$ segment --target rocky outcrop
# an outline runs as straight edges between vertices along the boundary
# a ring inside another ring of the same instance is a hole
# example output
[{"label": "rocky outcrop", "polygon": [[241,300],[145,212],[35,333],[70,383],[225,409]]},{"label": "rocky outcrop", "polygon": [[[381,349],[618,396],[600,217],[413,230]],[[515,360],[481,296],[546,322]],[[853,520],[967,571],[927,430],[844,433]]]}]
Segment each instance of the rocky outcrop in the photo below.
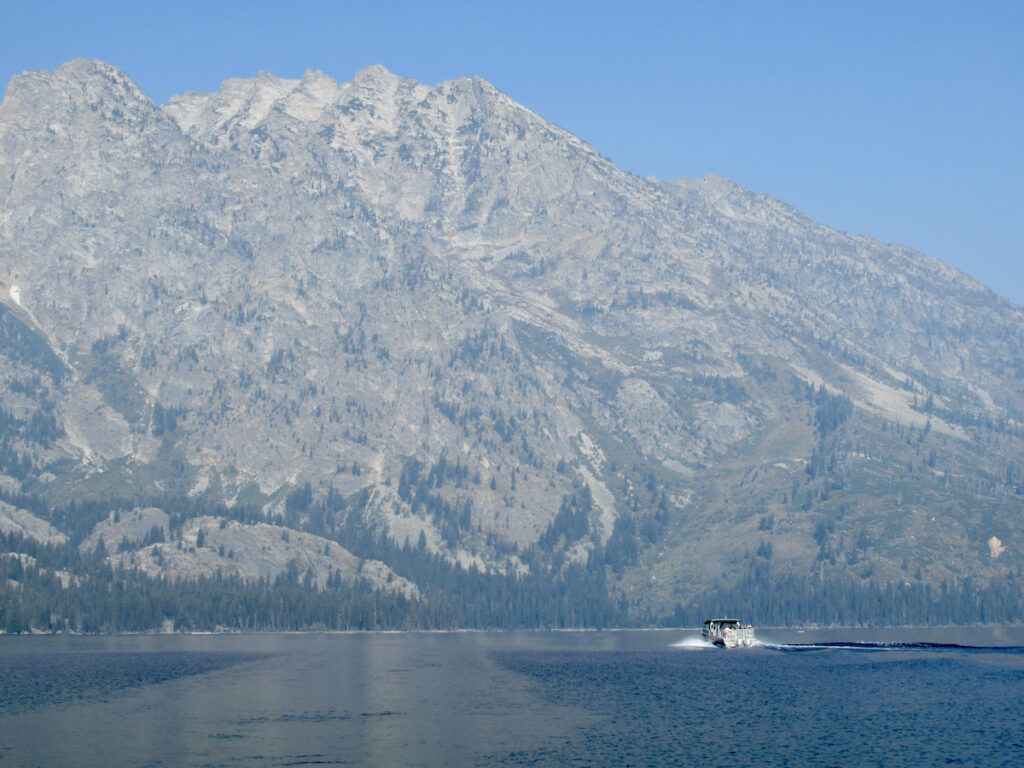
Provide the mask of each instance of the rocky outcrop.
[{"label": "rocky outcrop", "polygon": [[23,509],[17,508],[0,500],[0,533],[11,534],[29,539],[45,544],[62,544],[67,541],[67,537],[47,522]]},{"label": "rocky outcrop", "polygon": [[175,579],[192,579],[217,575],[235,576],[248,581],[263,579],[271,582],[292,570],[295,577],[321,589],[333,578],[349,581],[363,581],[373,588],[398,593],[414,600],[420,596],[416,585],[398,576],[382,562],[357,558],[338,544],[316,536],[268,524],[247,524],[209,517],[188,520],[175,541],[153,543],[139,549],[130,549],[108,557],[115,566],[138,569],[151,576],[163,576]]}]

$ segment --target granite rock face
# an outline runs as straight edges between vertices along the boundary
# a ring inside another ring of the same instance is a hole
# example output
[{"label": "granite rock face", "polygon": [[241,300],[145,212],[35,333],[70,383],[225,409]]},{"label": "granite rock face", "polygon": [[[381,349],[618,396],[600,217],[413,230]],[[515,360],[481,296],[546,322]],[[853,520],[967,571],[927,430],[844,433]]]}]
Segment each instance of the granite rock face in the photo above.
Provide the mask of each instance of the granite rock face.
[{"label": "granite rock face", "polygon": [[[910,249],[828,229],[784,204],[717,177],[666,182],[629,176],[589,146],[475,78],[425,86],[373,66],[341,85],[319,72],[289,81],[269,75],[225,82],[217,93],[181,95],[159,108],[121,72],[101,62],[80,60],[13,79],[0,110],[0,339],[5,490],[59,500],[80,493],[121,497],[159,490],[235,503],[258,498],[268,522],[224,529],[197,517],[186,530],[228,537],[243,565],[200,547],[193,554],[155,541],[116,556],[151,571],[267,573],[250,544],[284,521],[297,532],[277,565],[315,549],[317,575],[362,569],[303,529],[303,515],[281,518],[286,497],[297,489],[362,497],[365,525],[484,570],[525,568],[503,545],[524,548],[542,539],[567,499],[586,490],[588,531],[558,544],[573,561],[629,540],[614,589],[658,607],[760,558],[783,570],[838,572],[887,581],[988,577],[1022,567],[1021,420],[1024,413],[1024,312],[952,268]],[[458,511],[458,523],[445,524],[438,504]],[[429,489],[434,511],[427,508],[412,486]],[[988,554],[992,535],[1004,547],[998,560]]]}]

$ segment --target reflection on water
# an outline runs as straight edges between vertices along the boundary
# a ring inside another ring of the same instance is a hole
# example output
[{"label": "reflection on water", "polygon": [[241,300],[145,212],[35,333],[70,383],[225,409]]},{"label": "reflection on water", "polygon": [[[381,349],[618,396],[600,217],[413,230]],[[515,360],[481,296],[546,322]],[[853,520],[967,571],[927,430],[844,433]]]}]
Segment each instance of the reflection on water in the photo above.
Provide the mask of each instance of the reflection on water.
[{"label": "reflection on water", "polygon": [[492,648],[545,648],[553,638],[527,635],[452,634],[345,634],[78,638],[0,638],[0,679],[7,682],[0,702],[0,765],[108,766],[113,765],[472,765],[518,751],[537,749],[588,722],[590,716],[574,706],[541,705],[532,692],[532,682],[496,665],[489,656]]},{"label": "reflection on water", "polygon": [[[714,749],[738,748],[761,765],[849,763],[887,756],[887,765],[913,765],[913,755],[944,755],[992,765],[1020,757],[1022,747],[1008,734],[1024,732],[1024,633],[1019,628],[997,636],[990,630],[935,632],[757,632],[767,647],[683,653],[681,647],[701,645],[696,632],[458,633],[83,637],[0,637],[0,766],[455,765],[586,765],[690,763],[700,754],[703,765],[733,764]],[[951,711],[970,739],[947,734]],[[715,707],[698,704],[725,690],[729,692]],[[786,648],[815,647],[815,653],[779,652]]]}]

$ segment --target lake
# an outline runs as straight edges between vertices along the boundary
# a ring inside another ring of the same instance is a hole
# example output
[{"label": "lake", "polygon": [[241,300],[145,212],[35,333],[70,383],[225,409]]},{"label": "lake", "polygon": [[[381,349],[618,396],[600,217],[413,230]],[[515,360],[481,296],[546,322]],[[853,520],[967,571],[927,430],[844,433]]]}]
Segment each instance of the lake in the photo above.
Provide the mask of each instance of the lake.
[{"label": "lake", "polygon": [[1024,628],[1017,629],[758,631],[761,647],[731,651],[701,647],[696,631],[175,635],[88,637],[0,636],[0,766],[500,766],[596,765],[819,766],[1024,765]]}]

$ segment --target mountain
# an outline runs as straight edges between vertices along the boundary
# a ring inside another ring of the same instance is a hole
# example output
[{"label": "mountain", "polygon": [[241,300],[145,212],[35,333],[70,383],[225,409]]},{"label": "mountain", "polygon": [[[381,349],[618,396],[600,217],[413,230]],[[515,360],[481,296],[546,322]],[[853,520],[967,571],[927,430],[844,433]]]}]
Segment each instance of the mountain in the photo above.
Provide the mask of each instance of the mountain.
[{"label": "mountain", "polygon": [[[75,60],[52,72],[30,72],[12,79],[0,109],[0,528],[10,561],[47,557],[81,579],[162,577],[179,585],[230,577],[238,585],[289,581],[323,593],[341,582],[473,625],[657,622],[728,609],[777,620],[992,620],[997,610],[1020,619],[1024,345],[1024,311],[941,262],[907,248],[831,230],[778,201],[717,177],[667,182],[630,176],[583,142],[475,78],[424,86],[373,65],[341,85],[319,72],[291,81],[264,74],[156,106],[125,74],[102,62]],[[871,614],[863,605],[881,595],[897,614]],[[527,600],[532,601],[497,619],[493,605]]]}]

